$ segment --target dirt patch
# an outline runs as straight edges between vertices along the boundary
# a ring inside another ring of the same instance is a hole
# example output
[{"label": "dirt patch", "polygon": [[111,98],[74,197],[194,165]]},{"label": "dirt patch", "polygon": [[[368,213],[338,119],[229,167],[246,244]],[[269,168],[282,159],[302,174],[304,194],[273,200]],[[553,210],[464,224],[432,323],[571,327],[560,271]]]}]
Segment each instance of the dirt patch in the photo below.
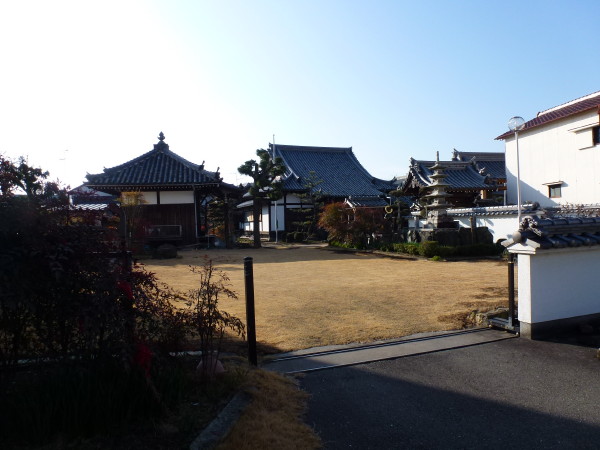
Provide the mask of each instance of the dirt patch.
[{"label": "dirt patch", "polygon": [[262,349],[269,352],[286,351],[323,345],[363,342],[398,337],[420,332],[437,331],[460,328],[463,324],[461,320],[448,320],[452,315],[469,313],[480,307],[506,306],[506,264],[495,260],[440,262],[386,258],[367,254],[331,251],[324,249],[300,247],[295,247],[231,250],[183,251],[177,260],[146,260],[147,268],[158,275],[159,279],[184,292],[197,286],[196,276],[189,271],[189,266],[200,264],[205,256],[210,257],[218,267],[226,271],[240,298],[236,301],[222,300],[221,308],[245,320],[243,260],[247,255],[254,259],[257,337]]}]

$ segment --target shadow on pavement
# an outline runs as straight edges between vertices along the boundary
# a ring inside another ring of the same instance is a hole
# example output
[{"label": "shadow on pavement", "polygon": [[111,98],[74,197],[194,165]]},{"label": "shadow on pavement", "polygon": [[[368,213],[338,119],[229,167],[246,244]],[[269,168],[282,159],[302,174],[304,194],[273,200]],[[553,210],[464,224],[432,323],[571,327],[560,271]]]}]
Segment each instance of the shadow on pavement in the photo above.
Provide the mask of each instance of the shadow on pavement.
[{"label": "shadow on pavement", "polygon": [[323,440],[326,449],[393,449],[397,448],[424,449],[491,448],[597,448],[600,444],[600,363],[591,349],[556,343],[530,341],[523,339],[512,339],[478,346],[310,373],[302,377],[302,387],[311,394],[307,422],[315,428]]}]

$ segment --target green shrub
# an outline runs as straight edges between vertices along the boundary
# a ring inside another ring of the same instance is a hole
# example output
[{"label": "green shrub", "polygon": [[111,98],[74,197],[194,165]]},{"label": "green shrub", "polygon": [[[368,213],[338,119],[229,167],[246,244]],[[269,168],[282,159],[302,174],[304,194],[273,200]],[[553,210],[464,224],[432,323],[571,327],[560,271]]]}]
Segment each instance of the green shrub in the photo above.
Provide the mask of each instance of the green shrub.
[{"label": "green shrub", "polygon": [[391,245],[392,251],[399,253],[405,253],[405,248],[404,243],[394,243]]},{"label": "green shrub", "polygon": [[450,257],[456,255],[457,249],[460,247],[446,246],[440,246],[439,245],[437,254],[442,257],[445,258]]},{"label": "green shrub", "polygon": [[430,259],[433,261],[442,261],[443,259],[442,257],[435,255],[437,256],[434,256]]},{"label": "green shrub", "polygon": [[[445,258],[459,256],[492,256],[501,255],[504,249],[500,244],[477,244],[462,246],[447,246],[441,245],[436,241],[425,241],[420,243],[375,243],[371,247],[384,251],[389,251],[407,254],[413,256],[421,256],[431,258],[438,256],[442,259]],[[350,243],[344,243],[337,241],[330,241],[330,245],[342,248],[348,248],[365,249],[366,245],[359,243],[352,244]]]},{"label": "green shrub", "polygon": [[417,256],[420,254],[420,244],[418,243],[407,243],[405,247],[406,252],[410,255]]},{"label": "green shrub", "polygon": [[419,247],[419,255],[429,258],[430,258],[438,254],[439,245],[437,241],[423,241]]}]

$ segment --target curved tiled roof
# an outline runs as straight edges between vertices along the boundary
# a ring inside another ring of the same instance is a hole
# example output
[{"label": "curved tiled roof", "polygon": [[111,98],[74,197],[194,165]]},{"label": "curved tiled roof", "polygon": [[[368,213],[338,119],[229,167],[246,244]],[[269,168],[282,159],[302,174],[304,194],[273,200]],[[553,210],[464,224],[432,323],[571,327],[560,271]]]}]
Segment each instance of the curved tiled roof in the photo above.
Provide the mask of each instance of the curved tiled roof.
[{"label": "curved tiled roof", "polygon": [[159,142],[154,145],[154,149],[136,158],[118,166],[106,169],[101,174],[88,174],[86,185],[92,187],[100,189],[104,187],[132,187],[150,186],[171,187],[209,184],[220,184],[219,172],[211,172],[204,170],[203,165],[197,165],[190,162],[169,150],[169,145],[164,142],[164,136],[161,132]]},{"label": "curved tiled roof", "polygon": [[283,182],[283,190],[300,192],[306,190],[306,183],[313,175],[316,180],[323,181],[315,188],[321,190],[326,196],[341,198],[355,197],[360,198],[378,197],[383,193],[394,189],[392,182],[379,179],[370,175],[359,162],[350,148],[279,145],[269,144],[269,150],[272,156],[275,149],[275,157],[281,157],[287,169]]},{"label": "curved tiled roof", "polygon": [[[445,173],[444,183],[448,185],[447,191],[478,191],[484,189],[498,189],[495,184],[486,183],[486,176],[479,173],[475,168],[471,161],[444,161],[439,163],[444,167],[444,175]],[[411,157],[409,173],[404,185],[404,189],[414,186],[423,187],[427,187],[431,185],[433,181],[430,177],[434,172],[430,169],[437,161],[430,161],[416,160]]]},{"label": "curved tiled roof", "polygon": [[504,152],[465,152],[454,149],[453,154],[453,160],[463,161],[465,162],[472,161],[478,171],[483,171],[484,174],[496,179],[506,179],[505,156]]},{"label": "curved tiled roof", "polygon": [[[449,214],[455,217],[487,216],[503,216],[512,215],[516,216],[518,213],[518,207],[515,205],[509,205],[505,206],[478,207],[464,208],[451,208],[447,210]],[[536,210],[532,205],[523,205],[522,214],[535,214]]]},{"label": "curved tiled roof", "polygon": [[[587,111],[600,107],[600,91],[597,92],[541,112],[533,119],[525,122],[523,130],[528,130],[541,125]],[[513,131],[508,131],[495,138],[497,140],[501,140],[514,135]]]}]

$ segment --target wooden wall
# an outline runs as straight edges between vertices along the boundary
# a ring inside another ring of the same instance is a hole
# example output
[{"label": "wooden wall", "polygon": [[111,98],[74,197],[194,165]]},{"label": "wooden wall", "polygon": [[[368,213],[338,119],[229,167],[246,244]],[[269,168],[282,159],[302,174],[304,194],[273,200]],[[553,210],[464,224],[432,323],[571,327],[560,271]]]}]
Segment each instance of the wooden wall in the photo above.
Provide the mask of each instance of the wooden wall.
[{"label": "wooden wall", "polygon": [[193,244],[197,243],[195,225],[195,211],[194,204],[168,204],[164,205],[143,205],[144,219],[147,225],[181,225],[183,238],[181,244]]}]

